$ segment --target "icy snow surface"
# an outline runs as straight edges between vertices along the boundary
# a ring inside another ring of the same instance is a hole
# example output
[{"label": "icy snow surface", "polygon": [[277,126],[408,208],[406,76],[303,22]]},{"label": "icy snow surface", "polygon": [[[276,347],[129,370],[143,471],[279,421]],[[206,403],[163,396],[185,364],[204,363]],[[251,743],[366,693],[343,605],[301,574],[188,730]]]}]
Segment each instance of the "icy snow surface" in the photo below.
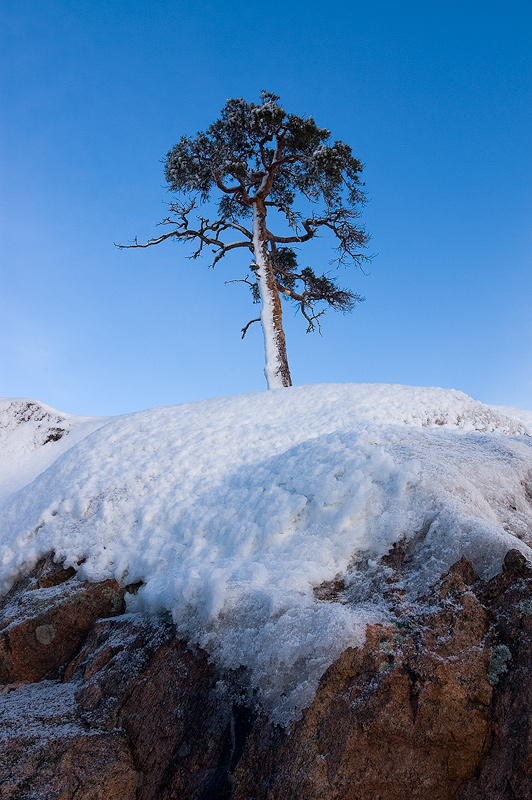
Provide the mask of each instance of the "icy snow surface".
[{"label": "icy snow surface", "polygon": [[[516,547],[532,559],[532,414],[511,409],[488,407],[456,391],[383,385],[313,385],[217,399],[97,420],[75,418],[35,404],[51,415],[51,422],[14,419],[19,401],[4,401],[0,408],[0,458],[17,474],[17,493],[7,471],[0,486],[6,496],[0,511],[0,578],[4,592],[20,572],[29,569],[40,556],[52,550],[69,566],[85,559],[78,574],[94,580],[113,576],[124,583],[145,582],[129,609],[170,611],[181,634],[205,647],[222,668],[244,667],[262,706],[277,722],[286,723],[312,700],[319,677],[347,646],[363,644],[366,624],[386,617],[383,589],[388,578],[411,593],[423,591],[464,553],[485,578],[497,572],[508,549]],[[381,560],[397,542],[404,554],[401,575]],[[337,597],[315,591],[318,586],[342,578],[346,589]],[[68,436],[46,443],[46,427],[70,426]]]}]

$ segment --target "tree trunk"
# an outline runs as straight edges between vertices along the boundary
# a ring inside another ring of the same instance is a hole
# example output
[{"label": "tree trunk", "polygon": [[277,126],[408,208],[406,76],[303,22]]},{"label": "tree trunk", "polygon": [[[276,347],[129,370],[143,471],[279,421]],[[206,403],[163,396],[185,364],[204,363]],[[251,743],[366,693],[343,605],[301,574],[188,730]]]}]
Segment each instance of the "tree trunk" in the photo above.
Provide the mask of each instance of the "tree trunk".
[{"label": "tree trunk", "polygon": [[285,336],[282,324],[282,314],[281,301],[275,278],[269,250],[266,229],[266,207],[262,198],[255,198],[253,205],[253,244],[262,304],[261,321],[264,335],[266,364],[264,370],[269,390],[292,385],[286,352]]}]

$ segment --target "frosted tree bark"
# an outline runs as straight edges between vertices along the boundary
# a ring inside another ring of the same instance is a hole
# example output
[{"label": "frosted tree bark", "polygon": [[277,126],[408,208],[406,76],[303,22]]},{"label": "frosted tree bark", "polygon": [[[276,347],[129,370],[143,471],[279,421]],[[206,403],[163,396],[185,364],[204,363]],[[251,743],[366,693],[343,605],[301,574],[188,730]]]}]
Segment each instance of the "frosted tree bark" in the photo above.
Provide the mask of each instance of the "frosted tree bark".
[{"label": "frosted tree bark", "polygon": [[261,314],[261,322],[264,336],[265,352],[265,373],[268,389],[282,388],[292,385],[286,352],[285,338],[282,323],[282,312],[281,301],[277,287],[270,255],[266,230],[266,207],[263,200],[257,197],[253,203],[253,243],[255,259],[257,266],[257,275],[262,305]]}]

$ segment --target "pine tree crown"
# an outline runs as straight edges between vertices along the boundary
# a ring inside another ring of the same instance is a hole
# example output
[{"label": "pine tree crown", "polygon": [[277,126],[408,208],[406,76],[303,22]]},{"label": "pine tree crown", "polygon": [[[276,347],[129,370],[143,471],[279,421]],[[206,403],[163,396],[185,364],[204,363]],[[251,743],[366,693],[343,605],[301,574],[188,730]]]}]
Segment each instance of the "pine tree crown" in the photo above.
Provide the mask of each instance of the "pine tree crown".
[{"label": "pine tree crown", "polygon": [[352,154],[351,148],[341,141],[330,142],[331,132],[317,126],[312,116],[306,118],[285,112],[279,104],[277,95],[262,91],[260,104],[246,102],[243,98],[229,99],[217,120],[194,138],[183,136],[167,155],[165,163],[165,176],[172,193],[198,194],[202,202],[208,202],[214,188],[236,181],[245,191],[223,193],[217,207],[222,218],[231,219],[249,215],[250,204],[244,197],[259,189],[265,171],[275,165],[275,175],[268,197],[269,204],[287,212],[292,206],[298,191],[314,204],[322,200],[328,212],[349,206],[352,211],[366,201],[359,176],[364,166]]}]

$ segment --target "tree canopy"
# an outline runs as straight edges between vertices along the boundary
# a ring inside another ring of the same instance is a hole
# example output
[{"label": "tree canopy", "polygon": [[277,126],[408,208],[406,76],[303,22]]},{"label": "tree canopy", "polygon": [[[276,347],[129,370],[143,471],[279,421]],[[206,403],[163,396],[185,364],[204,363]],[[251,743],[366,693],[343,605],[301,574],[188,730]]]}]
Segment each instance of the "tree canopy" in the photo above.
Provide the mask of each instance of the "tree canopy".
[{"label": "tree canopy", "polygon": [[[120,247],[147,247],[171,238],[194,244],[191,258],[198,258],[206,249],[212,252],[211,266],[215,265],[232,250],[245,247],[252,253],[251,274],[241,279],[251,287],[254,301],[262,303],[261,316],[244,326],[243,336],[253,322],[261,320],[265,338],[266,374],[269,388],[291,385],[282,320],[281,295],[298,306],[311,332],[327,307],[348,312],[363,298],[347,289],[340,288],[329,272],[316,272],[309,266],[300,267],[299,245],[327,232],[333,236],[337,265],[359,265],[368,258],[362,251],[370,238],[358,221],[365,199],[360,176],[363,166],[344,142],[331,140],[331,131],[318,127],[313,118],[288,114],[278,102],[279,97],[263,90],[259,104],[236,98],[228,100],[218,120],[194,137],[182,136],[165,158],[165,176],[174,198],[169,204],[169,214],[160,224],[172,229],[141,244],[137,242]],[[216,212],[208,218],[201,215],[200,208],[214,203]],[[276,211],[275,226],[269,223]]]}]

